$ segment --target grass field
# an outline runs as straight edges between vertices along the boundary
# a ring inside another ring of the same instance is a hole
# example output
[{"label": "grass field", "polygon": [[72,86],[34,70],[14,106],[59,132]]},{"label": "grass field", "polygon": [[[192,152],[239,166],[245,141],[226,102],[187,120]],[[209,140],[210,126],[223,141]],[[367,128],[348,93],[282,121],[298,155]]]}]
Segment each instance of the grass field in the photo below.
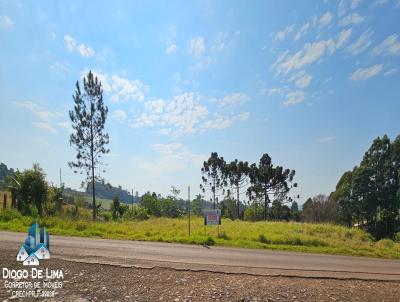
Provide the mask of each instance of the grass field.
[{"label": "grass field", "polygon": [[[113,201],[110,199],[105,199],[96,197],[96,204],[97,206],[100,202],[103,209],[109,210]],[[86,197],[85,195],[85,200],[90,204],[92,204],[92,197],[87,195]]]},{"label": "grass field", "polygon": [[[96,197],[96,204],[98,205],[100,202],[103,209],[104,208],[105,210],[109,210],[113,201],[112,199],[108,199]],[[88,195],[84,195],[85,201],[89,203],[90,205],[92,202],[92,196]]]},{"label": "grass field", "polygon": [[[400,259],[400,244],[386,239],[377,242],[373,241],[370,235],[358,229],[326,224],[315,224],[284,222],[253,222],[233,221],[224,218],[217,234],[217,226],[209,226],[205,229],[203,225],[203,219],[199,217],[192,218],[191,227],[191,237],[188,236],[188,219],[152,218],[148,220],[138,221],[99,222],[81,220],[71,220],[52,217],[39,221],[41,225],[46,225],[50,234],[117,239],[202,244],[250,248],[271,249],[308,252],[338,254],[392,258]],[[9,213],[2,211],[0,215],[0,229],[7,230],[25,232],[33,221],[32,217],[22,217],[16,212]]]}]

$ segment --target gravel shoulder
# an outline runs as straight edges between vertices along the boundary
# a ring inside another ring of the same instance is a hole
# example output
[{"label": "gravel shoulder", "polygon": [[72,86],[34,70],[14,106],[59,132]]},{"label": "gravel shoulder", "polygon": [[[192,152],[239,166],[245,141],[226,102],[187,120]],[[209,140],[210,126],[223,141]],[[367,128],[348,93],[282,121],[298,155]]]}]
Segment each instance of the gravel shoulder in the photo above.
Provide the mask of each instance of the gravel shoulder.
[{"label": "gravel shoulder", "polygon": [[[187,301],[398,301],[400,294],[400,283],[391,281],[372,281],[285,277],[255,276],[240,274],[235,274],[185,271],[168,268],[136,268],[105,264],[93,264],[57,259],[51,259],[41,263],[40,268],[62,269],[64,273],[63,287],[57,291],[57,297],[43,301],[172,301],[176,302]],[[0,246],[0,258],[1,268],[6,267],[10,269],[20,269],[24,267],[14,260],[15,252]],[[10,301],[11,291],[4,288],[1,283],[0,292],[0,301]],[[25,298],[20,301],[30,301]]]}]

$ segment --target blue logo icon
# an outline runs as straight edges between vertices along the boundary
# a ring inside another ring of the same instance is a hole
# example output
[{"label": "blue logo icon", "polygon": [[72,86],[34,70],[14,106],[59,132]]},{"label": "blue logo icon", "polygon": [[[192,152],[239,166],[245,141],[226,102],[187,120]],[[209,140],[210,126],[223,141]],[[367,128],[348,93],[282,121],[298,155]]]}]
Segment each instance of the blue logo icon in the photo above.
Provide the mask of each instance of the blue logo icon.
[{"label": "blue logo icon", "polygon": [[39,233],[39,225],[35,222],[28,230],[28,236],[25,241],[20,248],[18,252],[16,257],[18,262],[23,262],[23,265],[34,266],[39,264],[39,260],[46,259],[50,259],[50,247],[49,236],[46,231],[45,227],[40,228],[40,236]]}]

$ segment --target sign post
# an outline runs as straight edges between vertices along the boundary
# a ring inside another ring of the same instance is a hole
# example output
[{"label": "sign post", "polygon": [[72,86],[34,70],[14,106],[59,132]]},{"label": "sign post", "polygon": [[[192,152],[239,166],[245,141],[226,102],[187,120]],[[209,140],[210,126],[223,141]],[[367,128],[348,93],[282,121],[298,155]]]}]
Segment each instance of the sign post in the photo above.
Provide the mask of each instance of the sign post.
[{"label": "sign post", "polygon": [[191,203],[190,196],[190,186],[188,186],[188,228],[189,238],[190,236],[191,231],[190,214],[190,206],[191,208],[190,201]]},{"label": "sign post", "polygon": [[216,209],[212,210],[208,210],[204,211],[204,221],[205,233],[206,231],[206,226],[209,225],[217,225],[217,229],[218,235],[219,237],[219,225],[221,225],[221,210],[219,209]]}]

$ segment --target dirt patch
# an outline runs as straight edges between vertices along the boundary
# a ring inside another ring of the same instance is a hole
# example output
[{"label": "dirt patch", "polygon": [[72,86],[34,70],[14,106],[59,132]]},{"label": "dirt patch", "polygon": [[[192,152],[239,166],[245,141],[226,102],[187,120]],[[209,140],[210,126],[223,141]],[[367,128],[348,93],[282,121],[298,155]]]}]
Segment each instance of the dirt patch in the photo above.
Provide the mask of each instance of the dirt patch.
[{"label": "dirt patch", "polygon": [[[172,269],[164,268],[144,269],[123,267],[108,265],[79,263],[55,259],[50,259],[40,265],[41,268],[62,269],[64,273],[64,283],[63,288],[59,289],[56,297],[45,301],[172,301],[176,302],[189,301],[398,301],[400,294],[400,284],[396,282],[380,282],[370,281],[315,279],[256,276],[202,272],[177,271]],[[15,253],[0,248],[1,255],[0,260],[1,267],[20,269],[24,267],[14,260]],[[0,290],[0,301],[10,301],[11,291],[4,288],[4,280],[2,279]]]}]

